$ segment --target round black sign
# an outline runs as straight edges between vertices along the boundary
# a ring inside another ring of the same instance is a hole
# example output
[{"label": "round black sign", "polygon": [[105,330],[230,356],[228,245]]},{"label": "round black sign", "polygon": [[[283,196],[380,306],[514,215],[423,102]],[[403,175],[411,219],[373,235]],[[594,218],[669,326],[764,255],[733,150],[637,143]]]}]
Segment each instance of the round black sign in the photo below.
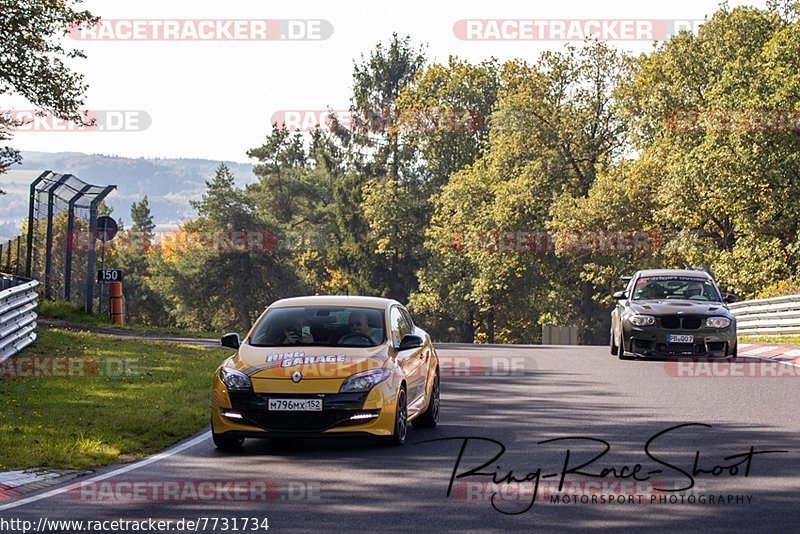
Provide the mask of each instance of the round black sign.
[{"label": "round black sign", "polygon": [[101,216],[97,218],[96,225],[96,237],[103,241],[110,241],[115,237],[118,231],[118,226],[115,220],[108,216]]}]

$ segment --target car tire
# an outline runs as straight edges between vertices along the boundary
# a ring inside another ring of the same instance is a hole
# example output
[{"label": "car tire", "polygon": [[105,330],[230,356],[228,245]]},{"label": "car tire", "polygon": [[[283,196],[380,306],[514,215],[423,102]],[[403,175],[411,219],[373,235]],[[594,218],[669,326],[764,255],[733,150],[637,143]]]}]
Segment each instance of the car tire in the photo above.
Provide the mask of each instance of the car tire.
[{"label": "car tire", "polygon": [[624,347],[624,343],[623,338],[621,333],[620,336],[617,342],[617,348],[618,352],[617,353],[620,360],[627,360],[631,358],[625,355]]},{"label": "car tire", "polygon": [[611,355],[618,355],[618,348],[615,341],[615,337],[613,332],[612,330],[610,337],[610,351]]},{"label": "car tire", "polygon": [[384,444],[391,446],[395,446],[404,445],[406,438],[408,429],[407,408],[407,395],[405,387],[401,387],[397,396],[397,404],[393,434],[384,439]]},{"label": "car tire", "polygon": [[412,424],[416,428],[434,428],[437,426],[440,406],[440,382],[439,375],[438,372],[435,376],[431,392],[431,399],[426,410],[414,420]]},{"label": "car tire", "polygon": [[223,434],[217,434],[212,432],[212,439],[217,449],[224,451],[231,451],[240,449],[244,442],[244,438]]},{"label": "car tire", "polygon": [[738,351],[738,341],[734,346],[733,350],[730,356],[731,361],[733,361],[737,359]]}]

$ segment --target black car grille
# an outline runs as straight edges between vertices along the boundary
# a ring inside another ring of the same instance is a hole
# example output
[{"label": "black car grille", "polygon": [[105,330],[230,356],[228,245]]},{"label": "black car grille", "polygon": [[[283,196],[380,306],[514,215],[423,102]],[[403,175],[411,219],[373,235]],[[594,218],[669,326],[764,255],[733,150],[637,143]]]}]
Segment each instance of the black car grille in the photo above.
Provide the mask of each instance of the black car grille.
[{"label": "black car grille", "polygon": [[364,411],[341,410],[325,410],[317,412],[297,412],[251,411],[243,412],[243,416],[257,425],[268,430],[281,431],[296,431],[319,432],[337,426],[345,426],[363,424],[365,420],[351,420],[350,418],[357,413],[368,413]]},{"label": "black car grille", "polygon": [[266,430],[277,431],[318,432],[337,426],[346,426],[362,424],[366,421],[362,419],[353,421],[349,420],[353,415],[367,413],[377,413],[381,410],[362,410],[367,393],[355,393],[331,394],[323,396],[323,410],[314,412],[271,411],[267,409],[269,398],[313,398],[318,396],[307,394],[294,395],[286,394],[259,394],[251,392],[230,392],[232,409],[239,411],[247,421]]},{"label": "black car grille", "polygon": [[656,347],[657,352],[677,355],[700,354],[704,352],[704,347],[701,345],[697,345],[685,343],[675,343],[667,344],[659,343]]},{"label": "black car grille", "polygon": [[676,329],[695,330],[701,328],[703,323],[703,317],[699,316],[688,316],[670,315],[660,316],[661,327],[669,329]]}]

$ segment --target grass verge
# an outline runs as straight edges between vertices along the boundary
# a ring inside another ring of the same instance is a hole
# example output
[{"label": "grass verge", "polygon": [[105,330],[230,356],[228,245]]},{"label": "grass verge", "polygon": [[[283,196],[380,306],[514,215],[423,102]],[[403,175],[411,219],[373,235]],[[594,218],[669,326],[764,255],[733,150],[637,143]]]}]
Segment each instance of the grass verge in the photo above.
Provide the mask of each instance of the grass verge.
[{"label": "grass verge", "polygon": [[85,332],[54,330],[40,330],[37,344],[0,364],[0,471],[37,467],[62,468],[86,468],[134,460],[163,449],[194,433],[208,424],[211,376],[214,370],[230,351],[159,342],[108,338]]},{"label": "grass verge", "polygon": [[800,345],[800,335],[760,335],[750,336],[738,335],[738,341],[742,343],[762,343],[784,345]]},{"label": "grass verge", "polygon": [[220,332],[202,332],[187,330],[176,327],[163,327],[139,325],[116,325],[111,322],[110,318],[104,315],[92,314],[86,314],[80,306],[66,301],[55,301],[40,299],[36,311],[39,316],[43,317],[68,321],[76,324],[115,329],[177,335],[187,337],[218,339],[224,334]]}]

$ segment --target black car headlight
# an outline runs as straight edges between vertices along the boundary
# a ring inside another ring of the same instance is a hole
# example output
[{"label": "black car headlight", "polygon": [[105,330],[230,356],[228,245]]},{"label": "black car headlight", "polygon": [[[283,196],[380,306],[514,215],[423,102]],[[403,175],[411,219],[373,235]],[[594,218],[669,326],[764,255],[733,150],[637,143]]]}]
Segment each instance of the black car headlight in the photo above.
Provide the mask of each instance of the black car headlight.
[{"label": "black car headlight", "polygon": [[239,371],[224,366],[221,367],[219,372],[220,378],[223,383],[229,391],[239,391],[252,389],[252,383],[249,377],[245,374]]},{"label": "black car headlight", "polygon": [[724,317],[708,317],[705,323],[705,327],[710,328],[717,328],[715,329],[727,328],[731,323],[731,319]]},{"label": "black car headlight", "polygon": [[391,369],[375,369],[355,374],[349,377],[344,381],[340,389],[340,393],[351,392],[363,392],[371,390],[374,386],[388,378],[391,374]]},{"label": "black car headlight", "polygon": [[655,325],[656,321],[655,316],[645,315],[633,315],[628,317],[628,321],[635,326],[650,326]]}]

